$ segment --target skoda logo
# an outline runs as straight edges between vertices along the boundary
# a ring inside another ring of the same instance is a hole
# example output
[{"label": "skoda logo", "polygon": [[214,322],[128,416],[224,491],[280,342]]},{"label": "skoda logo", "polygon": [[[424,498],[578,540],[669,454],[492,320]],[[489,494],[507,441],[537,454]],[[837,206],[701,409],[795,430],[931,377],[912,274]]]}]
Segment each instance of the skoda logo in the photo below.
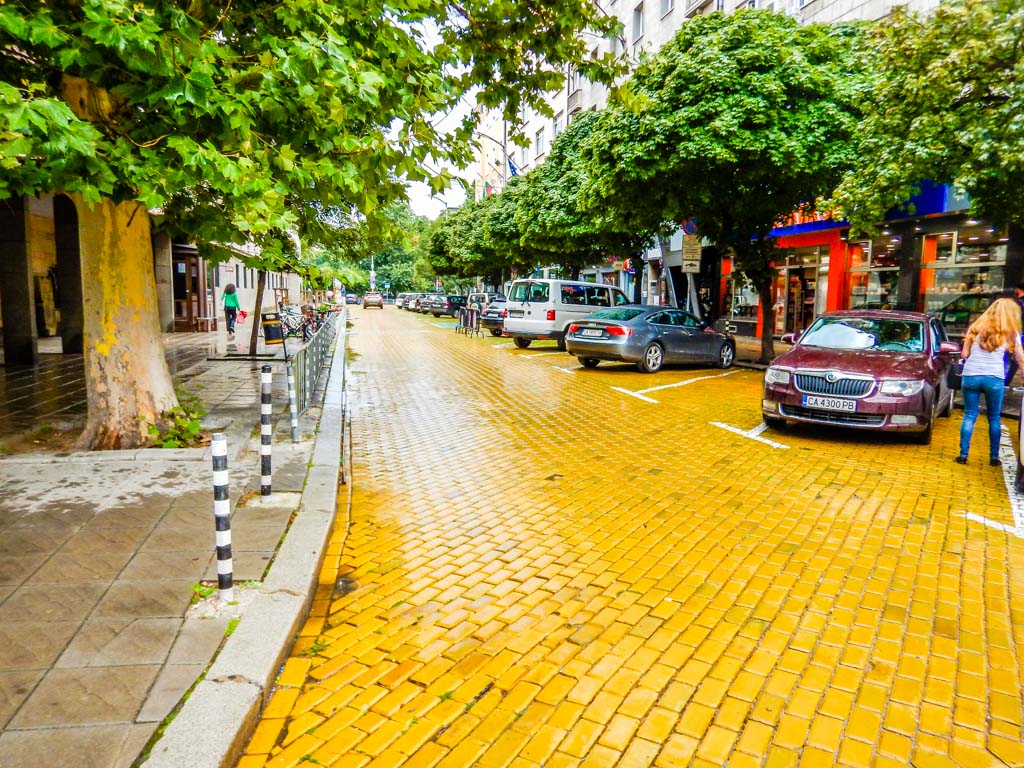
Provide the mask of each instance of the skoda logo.
[{"label": "skoda logo", "polygon": [[825,378],[828,383],[833,384],[837,382],[840,378],[840,374],[836,371],[829,371],[825,374]]}]

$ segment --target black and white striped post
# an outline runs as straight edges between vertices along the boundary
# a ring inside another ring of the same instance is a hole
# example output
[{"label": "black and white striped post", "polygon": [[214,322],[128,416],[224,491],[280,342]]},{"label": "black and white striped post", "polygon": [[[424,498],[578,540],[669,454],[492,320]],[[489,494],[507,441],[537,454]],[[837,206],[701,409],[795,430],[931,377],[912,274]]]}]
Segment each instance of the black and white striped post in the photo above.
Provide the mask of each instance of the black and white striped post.
[{"label": "black and white striped post", "polygon": [[293,443],[299,442],[298,427],[297,397],[293,361],[286,361],[285,367],[286,369],[291,427],[291,439]]},{"label": "black and white striped post", "polygon": [[267,365],[262,367],[261,380],[262,385],[261,402],[261,444],[260,448],[261,466],[261,496],[270,496],[272,491],[271,484],[271,446],[272,428],[271,424],[272,406],[271,396],[272,374],[272,367]]},{"label": "black and white striped post", "polygon": [[214,491],[215,538],[219,595],[220,602],[227,604],[233,601],[233,575],[230,522],[229,476],[227,461],[227,449],[226,434],[216,432],[212,437],[211,447]]}]

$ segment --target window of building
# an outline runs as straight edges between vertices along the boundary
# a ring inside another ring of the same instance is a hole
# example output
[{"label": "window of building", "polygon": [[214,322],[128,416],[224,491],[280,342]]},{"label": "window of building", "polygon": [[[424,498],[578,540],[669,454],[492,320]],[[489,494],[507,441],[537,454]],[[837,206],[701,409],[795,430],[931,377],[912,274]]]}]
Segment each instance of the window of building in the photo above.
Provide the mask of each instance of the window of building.
[{"label": "window of building", "polygon": [[564,113],[560,111],[554,116],[552,127],[552,141],[563,131],[565,126]]},{"label": "window of building", "polygon": [[674,0],[661,0],[661,16],[663,17],[670,13],[674,8],[675,3]]},{"label": "window of building", "polygon": [[634,43],[644,35],[644,7],[642,2],[633,9],[633,21],[632,25],[633,39]]},{"label": "window of building", "polygon": [[580,88],[579,73],[575,67],[570,66],[567,75],[567,90],[570,95],[576,92]]},{"label": "window of building", "polygon": [[923,237],[919,308],[939,319],[951,335],[962,336],[971,323],[988,307],[995,295],[1005,289],[1008,235],[1004,232],[973,222],[958,230],[927,235]]},{"label": "window of building", "polygon": [[849,266],[848,282],[849,309],[890,309],[896,307],[899,275],[899,256],[900,238],[890,235],[874,240],[855,241],[848,244]]},{"label": "window of building", "polygon": [[534,151],[534,158],[540,158],[545,152],[545,141],[544,128],[540,128],[535,134]]}]

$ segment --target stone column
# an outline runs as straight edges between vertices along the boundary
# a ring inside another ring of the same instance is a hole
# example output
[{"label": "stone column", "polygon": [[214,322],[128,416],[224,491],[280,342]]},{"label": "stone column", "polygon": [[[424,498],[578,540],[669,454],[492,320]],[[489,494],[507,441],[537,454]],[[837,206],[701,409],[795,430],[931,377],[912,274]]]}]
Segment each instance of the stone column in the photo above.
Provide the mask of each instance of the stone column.
[{"label": "stone column", "polygon": [[35,317],[35,308],[27,231],[27,214],[23,197],[0,201],[0,285],[4,358],[5,366],[20,364],[35,364],[38,359],[38,348]]},{"label": "stone column", "polygon": [[58,194],[54,199],[54,214],[58,303],[60,307],[60,321],[59,332],[62,339],[62,350],[64,354],[81,354],[83,350],[83,293],[77,210],[69,197]]},{"label": "stone column", "polygon": [[153,238],[154,266],[156,285],[160,328],[164,332],[172,332],[174,328],[174,310],[172,250],[170,237],[161,233],[154,233]]}]

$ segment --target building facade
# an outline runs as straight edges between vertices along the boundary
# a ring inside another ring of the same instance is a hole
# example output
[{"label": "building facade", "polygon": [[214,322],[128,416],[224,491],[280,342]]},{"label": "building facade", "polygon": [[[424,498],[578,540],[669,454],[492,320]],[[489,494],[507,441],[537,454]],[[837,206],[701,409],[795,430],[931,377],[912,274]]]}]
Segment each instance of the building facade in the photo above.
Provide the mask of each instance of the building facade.
[{"label": "building facade", "polygon": [[[781,265],[773,289],[773,335],[804,329],[817,314],[832,309],[882,306],[938,311],[947,297],[987,295],[1013,285],[1022,278],[1015,232],[996,232],[984,222],[968,223],[966,200],[952,196],[948,188],[926,187],[914,218],[890,217],[888,233],[875,240],[849,242],[845,225],[827,220],[792,221],[774,233],[792,252]],[[680,233],[649,250],[638,265],[615,261],[582,270],[583,278],[617,285],[631,294],[636,280],[641,281],[641,297],[647,303],[673,303],[691,308],[710,321],[721,320],[739,335],[761,335],[758,294],[733,272],[731,262],[693,236]],[[759,8],[792,14],[804,24],[878,20],[888,14],[895,3],[882,0],[607,0],[604,10],[620,19],[624,33],[615,39],[591,39],[593,58],[608,52],[627,55],[634,63],[642,51],[655,52],[668,42],[686,19],[707,12]],[[554,118],[532,113],[522,115],[528,147],[513,147],[507,143],[505,126],[486,113],[481,115],[480,174],[499,165],[502,153],[523,173],[543,162],[554,139],[578,113],[605,107],[609,89],[586,81],[570,70],[564,88],[548,99]],[[976,316],[974,310],[944,308],[945,320],[955,334],[965,316]],[[936,6],[939,0],[912,0],[904,5],[911,11],[926,11]]]}]

